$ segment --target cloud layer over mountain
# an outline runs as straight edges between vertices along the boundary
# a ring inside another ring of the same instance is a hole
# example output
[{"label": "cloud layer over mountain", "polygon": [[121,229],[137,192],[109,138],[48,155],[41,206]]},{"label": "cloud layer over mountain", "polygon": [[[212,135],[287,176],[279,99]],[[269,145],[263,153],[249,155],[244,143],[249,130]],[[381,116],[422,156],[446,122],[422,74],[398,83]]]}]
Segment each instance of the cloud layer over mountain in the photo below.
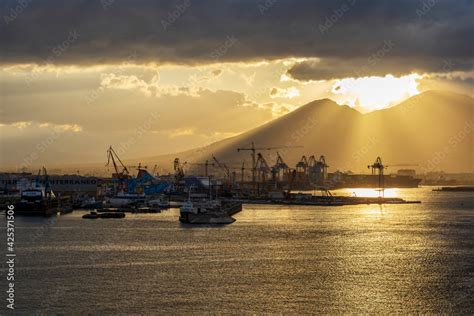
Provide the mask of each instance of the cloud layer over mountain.
[{"label": "cloud layer over mountain", "polygon": [[[310,79],[323,79],[340,78],[354,73],[349,68],[354,63],[359,66],[362,75],[382,75],[392,71],[401,74],[416,70],[424,72],[463,70],[472,70],[474,2],[467,0],[429,0],[421,1],[357,0],[333,1],[281,0],[251,1],[214,0],[144,1],[103,0],[99,1],[63,1],[53,0],[40,2],[4,0],[1,7],[4,27],[0,30],[3,63],[44,63],[49,60],[57,64],[86,64],[119,63],[132,53],[136,53],[138,63],[152,62],[163,63],[206,63],[220,61],[243,61],[293,57],[321,58],[319,62],[307,62],[295,66],[290,72],[295,78]],[[451,67],[443,68],[447,60]],[[376,62],[383,57],[384,63]]]}]

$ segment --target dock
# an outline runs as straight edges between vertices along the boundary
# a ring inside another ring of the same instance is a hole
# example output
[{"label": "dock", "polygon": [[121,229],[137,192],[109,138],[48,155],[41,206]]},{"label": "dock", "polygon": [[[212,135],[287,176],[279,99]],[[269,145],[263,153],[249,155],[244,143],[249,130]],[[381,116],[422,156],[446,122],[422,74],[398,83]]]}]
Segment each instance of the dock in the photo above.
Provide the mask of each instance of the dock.
[{"label": "dock", "polygon": [[319,197],[315,199],[305,200],[271,200],[255,199],[251,199],[233,200],[240,202],[244,204],[267,205],[289,205],[312,206],[340,206],[351,205],[390,204],[420,204],[422,201],[409,201],[399,198],[368,197]]}]

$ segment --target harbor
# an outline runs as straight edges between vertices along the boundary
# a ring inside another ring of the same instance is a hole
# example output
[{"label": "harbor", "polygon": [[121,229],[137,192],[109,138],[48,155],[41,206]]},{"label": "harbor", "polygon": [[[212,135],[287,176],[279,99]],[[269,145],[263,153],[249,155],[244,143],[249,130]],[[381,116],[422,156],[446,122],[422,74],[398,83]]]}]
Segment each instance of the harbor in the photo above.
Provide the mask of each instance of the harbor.
[{"label": "harbor", "polygon": [[474,315],[474,110],[473,31],[474,1],[401,0],[397,1],[185,0],[158,1],[4,0],[2,4],[0,79],[0,234],[4,239],[0,315]]},{"label": "harbor", "polygon": [[[431,313],[442,310],[465,314],[473,307],[469,300],[461,300],[469,283],[462,281],[470,272],[464,258],[472,255],[472,210],[474,201],[468,192],[457,192],[444,197],[427,187],[387,190],[386,194],[399,196],[406,200],[421,199],[422,204],[350,205],[340,207],[243,204],[242,211],[232,216],[236,221],[229,225],[193,225],[179,222],[179,207],[173,207],[161,213],[127,213],[124,219],[81,219],[89,210],[79,210],[56,217],[16,217],[16,224],[19,228],[17,257],[24,258],[17,272],[22,281],[18,283],[18,313],[30,314],[39,309],[48,314],[88,312],[92,309],[103,314],[133,314],[142,307],[153,311],[158,305],[162,313],[201,313],[217,307],[223,313],[251,308],[254,313],[342,313],[347,310],[362,313],[369,309],[382,313],[396,311],[402,313],[413,310]],[[351,194],[351,190],[334,190],[338,195]],[[446,296],[445,291],[454,289],[454,296]],[[121,296],[127,297],[131,303],[123,304]],[[424,296],[423,305],[419,305],[420,295]],[[380,298],[376,301],[369,299],[376,295]],[[204,290],[207,299],[200,299]],[[300,295],[305,296],[305,303],[301,302]],[[66,274],[69,282],[63,282]]]},{"label": "harbor", "polygon": [[[17,215],[48,216],[69,212],[75,209],[89,209],[90,213],[84,215],[84,219],[124,218],[126,213],[159,213],[173,207],[181,208],[179,220],[191,224],[230,224],[235,221],[231,216],[241,211],[243,204],[256,205],[344,206],[366,204],[403,204],[422,203],[418,200],[407,200],[397,197],[385,197],[386,183],[390,187],[417,187],[420,180],[408,175],[385,176],[386,167],[379,156],[373,164],[367,166],[372,174],[353,176],[347,181],[348,176],[335,173],[328,173],[328,165],[324,156],[316,160],[315,155],[305,156],[291,169],[278,151],[281,147],[256,147],[252,141],[250,148],[237,148],[237,151],[249,151],[252,164],[247,170],[243,161],[239,175],[229,167],[229,163],[221,161],[212,154],[212,163],[188,163],[191,165],[203,167],[204,175],[199,174],[199,168],[186,168],[188,162],[182,163],[178,157],[173,160],[174,174],[158,175],[140,163],[135,167],[126,166],[111,145],[107,151],[107,167],[113,167],[111,178],[101,178],[74,176],[70,179],[66,176],[50,176],[44,167],[34,176],[26,173],[9,175],[10,181],[4,181],[3,205],[15,203]],[[376,188],[377,196],[337,196],[330,191],[344,188],[344,184],[357,185],[362,188]],[[276,157],[274,165],[270,165],[259,150],[275,151]]]}]

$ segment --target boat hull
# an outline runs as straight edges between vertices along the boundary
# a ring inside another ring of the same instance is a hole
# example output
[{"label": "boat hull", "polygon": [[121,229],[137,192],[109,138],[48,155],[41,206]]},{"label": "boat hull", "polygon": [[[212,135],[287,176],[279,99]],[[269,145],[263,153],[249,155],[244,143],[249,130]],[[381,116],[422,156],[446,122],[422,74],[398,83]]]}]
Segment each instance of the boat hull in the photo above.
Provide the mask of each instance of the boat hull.
[{"label": "boat hull", "polygon": [[233,217],[227,215],[223,216],[217,216],[209,214],[195,214],[189,213],[187,214],[182,214],[179,218],[180,222],[190,224],[230,224],[236,221]]},{"label": "boat hull", "polygon": [[15,215],[34,216],[51,216],[57,214],[60,210],[58,207],[57,203],[48,203],[44,202],[38,203],[26,203],[20,202],[16,204],[15,209]]},{"label": "boat hull", "polygon": [[204,212],[190,213],[192,212],[180,212],[179,220],[183,223],[194,224],[230,224],[236,221],[231,215],[238,213],[242,210],[242,204],[234,202],[225,202],[217,209],[211,209]]}]

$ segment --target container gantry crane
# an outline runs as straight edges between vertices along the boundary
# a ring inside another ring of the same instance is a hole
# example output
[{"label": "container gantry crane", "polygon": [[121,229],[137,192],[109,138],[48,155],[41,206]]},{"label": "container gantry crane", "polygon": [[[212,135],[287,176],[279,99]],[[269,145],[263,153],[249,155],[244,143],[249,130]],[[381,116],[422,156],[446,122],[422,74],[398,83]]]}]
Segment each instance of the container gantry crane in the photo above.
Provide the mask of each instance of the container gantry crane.
[{"label": "container gantry crane", "polygon": [[383,195],[384,187],[384,169],[388,167],[388,166],[383,165],[382,161],[380,157],[377,157],[375,162],[371,165],[368,165],[368,169],[371,169],[372,173],[372,175],[378,175],[378,182],[379,190],[381,190]]},{"label": "container gantry crane", "polygon": [[299,162],[296,165],[296,167],[297,173],[306,174],[307,172],[308,165],[308,161],[305,155],[303,155]]},{"label": "container gantry crane", "polygon": [[249,151],[251,152],[252,164],[252,182],[254,182],[255,184],[257,171],[256,168],[257,156],[256,151],[259,150],[273,150],[285,148],[300,148],[304,146],[286,146],[266,147],[255,147],[255,146],[254,142],[251,142],[251,146],[249,147],[241,147],[237,148],[237,152],[244,151]]},{"label": "container gantry crane", "polygon": [[272,167],[272,171],[273,181],[283,180],[280,178],[284,178],[285,174],[289,173],[288,172],[289,167],[288,166],[284,161],[282,157],[278,151],[277,153],[277,157],[275,165]]},{"label": "container gantry crane", "polygon": [[266,182],[267,176],[267,175],[271,170],[271,169],[265,159],[261,153],[258,153],[256,164],[256,169],[258,172],[259,177],[259,181],[264,182],[262,183]]},{"label": "container gantry crane", "polygon": [[324,154],[323,156],[322,154],[317,162],[316,161],[315,167],[321,171],[322,173],[322,177],[324,181],[327,177],[327,170],[329,166],[328,166],[326,162]]}]

